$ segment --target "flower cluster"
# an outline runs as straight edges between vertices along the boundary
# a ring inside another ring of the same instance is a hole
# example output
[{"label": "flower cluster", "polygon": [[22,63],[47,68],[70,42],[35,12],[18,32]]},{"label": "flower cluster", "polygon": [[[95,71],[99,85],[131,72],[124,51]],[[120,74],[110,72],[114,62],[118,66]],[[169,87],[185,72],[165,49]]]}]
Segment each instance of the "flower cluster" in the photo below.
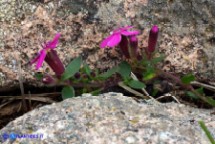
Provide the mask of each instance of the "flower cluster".
[{"label": "flower cluster", "polygon": [[129,29],[134,28],[131,26],[128,26],[124,27],[117,29],[110,33],[112,34],[105,39],[104,39],[100,45],[101,48],[104,48],[108,46],[108,47],[112,47],[119,46],[122,52],[126,58],[133,58],[137,56],[137,48],[138,44],[137,37],[136,37],[139,33],[139,31],[129,31]]},{"label": "flower cluster", "polygon": [[[215,101],[209,97],[205,97],[204,93],[203,88],[198,89],[194,89],[190,83],[195,80],[194,76],[190,74],[180,78],[177,77],[156,67],[156,63],[163,61],[163,56],[157,57],[155,54],[159,31],[159,27],[155,25],[150,29],[148,41],[148,46],[142,51],[138,50],[138,36],[140,32],[136,30],[132,30],[133,26],[127,26],[114,30],[111,35],[106,38],[101,42],[100,46],[101,48],[112,47],[119,47],[124,57],[130,60],[123,61],[118,65],[109,70],[104,73],[100,73],[98,69],[92,70],[85,62],[84,64],[81,57],[76,58],[69,63],[65,70],[63,63],[62,63],[55,49],[59,43],[60,33],[57,33],[53,39],[53,40],[46,42],[42,45],[42,50],[40,50],[38,55],[29,63],[33,64],[36,63],[36,70],[42,67],[44,60],[55,73],[55,77],[48,74],[44,74],[41,78],[41,75],[38,76],[42,81],[45,84],[52,86],[59,84],[63,86],[62,93],[62,98],[64,99],[76,96],[75,95],[75,89],[73,88],[75,85],[82,88],[82,93],[88,92],[90,93],[97,94],[106,89],[110,87],[118,85],[127,90],[127,85],[131,88],[136,89],[143,90],[144,94],[149,96],[148,92],[143,88],[147,88],[147,84],[152,85],[152,95],[156,97],[158,93],[163,93],[165,90],[161,88],[156,88],[158,87],[154,85],[158,82],[163,79],[175,81],[175,85],[180,85],[187,90],[187,94],[191,97],[196,99],[200,99],[214,106],[215,106]],[[108,80],[112,76],[117,76],[112,79],[114,80]],[[119,73],[120,78],[117,77]],[[168,88],[171,85],[167,85]],[[171,82],[170,82],[172,87],[172,81]]]},{"label": "flower cluster", "polygon": [[[113,47],[117,46],[121,49],[122,53],[126,58],[137,59],[138,59],[138,42],[137,35],[140,33],[137,30],[131,31],[128,30],[134,27],[131,26],[126,26],[113,31],[110,36],[109,36],[102,41],[100,45],[101,48],[109,47]],[[159,30],[158,25],[157,27],[156,25],[152,27],[150,31],[148,43],[148,48],[146,49],[146,53],[149,59],[151,58],[151,54],[155,51]]]},{"label": "flower cluster", "polygon": [[[130,30],[134,27],[132,26],[127,26],[120,28],[113,31],[110,36],[109,36],[102,41],[100,45],[101,48],[110,47],[114,47],[118,46],[121,50],[122,54],[128,59],[135,59],[139,60],[138,47],[138,40],[137,36],[138,36],[140,32],[136,30]],[[59,79],[65,71],[64,65],[63,64],[58,56],[56,51],[54,50],[57,46],[58,42],[59,44],[60,33],[57,33],[53,39],[53,40],[46,42],[42,45],[42,48],[36,58],[35,58],[30,62],[31,64],[36,63],[36,70],[43,66],[42,65],[44,61],[48,64],[55,73],[57,78]],[[151,56],[155,49],[159,30],[157,26],[153,26],[151,30],[150,31],[148,43],[148,47],[146,50],[146,54],[149,60],[150,58],[151,60]],[[51,76],[47,75],[46,74],[43,78],[43,82],[47,84],[48,83],[52,83],[55,81]]]}]

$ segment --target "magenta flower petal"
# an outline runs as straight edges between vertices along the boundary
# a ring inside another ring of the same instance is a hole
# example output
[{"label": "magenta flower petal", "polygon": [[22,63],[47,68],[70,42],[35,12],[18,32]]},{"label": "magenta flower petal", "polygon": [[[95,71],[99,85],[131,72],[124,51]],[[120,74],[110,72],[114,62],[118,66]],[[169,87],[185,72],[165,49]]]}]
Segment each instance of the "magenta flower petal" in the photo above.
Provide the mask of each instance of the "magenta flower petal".
[{"label": "magenta flower petal", "polygon": [[46,44],[45,49],[52,48],[50,49],[54,49],[58,43],[58,41],[60,37],[60,33],[57,33],[52,41],[50,41]]},{"label": "magenta flower petal", "polygon": [[139,34],[141,32],[137,31],[129,31],[130,28],[133,28],[133,26],[124,26],[126,27],[119,28],[113,31],[110,36],[106,38],[101,42],[100,47],[103,48],[107,46],[109,47],[113,47],[118,45],[120,44],[122,48],[122,45],[125,45],[125,41],[124,39],[121,45],[120,43],[122,40],[122,36],[126,36],[124,37],[131,36],[135,36]]},{"label": "magenta flower petal", "polygon": [[36,71],[37,70],[41,67],[46,55],[46,51],[44,50],[42,50],[39,57],[36,67]]},{"label": "magenta flower petal", "polygon": [[138,35],[140,32],[138,31],[124,31],[120,33],[123,35],[126,36]]},{"label": "magenta flower petal", "polygon": [[100,45],[101,49],[102,48],[106,47],[109,41],[111,40],[112,36],[111,34],[110,36],[109,36],[102,41]]},{"label": "magenta flower petal", "polygon": [[107,46],[112,47],[116,46],[120,43],[121,39],[121,34],[120,33],[112,35],[111,39],[108,41]]},{"label": "magenta flower petal", "polygon": [[154,25],[151,30],[153,33],[158,33],[159,29],[157,25]]}]

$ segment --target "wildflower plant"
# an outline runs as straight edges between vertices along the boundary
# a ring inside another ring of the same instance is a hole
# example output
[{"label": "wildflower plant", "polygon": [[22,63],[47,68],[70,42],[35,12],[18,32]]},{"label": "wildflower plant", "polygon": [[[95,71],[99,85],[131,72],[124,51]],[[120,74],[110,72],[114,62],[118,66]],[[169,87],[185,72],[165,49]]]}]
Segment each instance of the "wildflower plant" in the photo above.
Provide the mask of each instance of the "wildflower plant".
[{"label": "wildflower plant", "polygon": [[[206,97],[204,94],[203,88],[195,89],[192,87],[191,82],[195,80],[195,77],[191,74],[186,75],[181,78],[177,77],[170,73],[165,72],[157,67],[158,62],[162,62],[165,57],[163,55],[155,56],[156,51],[157,53],[156,47],[158,39],[159,33],[159,29],[157,25],[155,25],[150,29],[148,41],[148,45],[139,55],[138,50],[138,41],[137,36],[140,32],[135,30],[130,31],[128,30],[134,27],[130,26],[123,27],[117,30],[113,31],[113,33],[102,41],[100,47],[103,48],[114,47],[119,48],[127,61],[124,61],[117,66],[103,74],[103,76],[109,76],[116,73],[120,74],[122,78],[122,82],[118,84],[123,87],[128,86],[131,88],[142,90],[144,94],[150,96],[145,89],[149,84],[156,83],[159,78],[173,81],[174,85],[179,85],[184,88],[187,92],[186,94],[192,98],[196,99],[200,99],[208,103],[213,106],[215,106],[215,101],[210,97]],[[156,95],[159,90],[153,87],[153,91],[150,95]],[[126,31],[126,35],[122,33]],[[138,75],[139,79],[135,76]]]},{"label": "wildflower plant", "polygon": [[[141,32],[137,30],[133,30],[133,26],[127,26],[117,29],[110,33],[110,36],[106,37],[100,44],[101,49],[108,48],[119,48],[124,59],[119,65],[115,66],[104,73],[100,73],[97,69],[93,70],[84,62],[81,57],[77,57],[70,62],[66,68],[64,66],[57,53],[55,49],[59,43],[60,33],[57,33],[53,39],[53,40],[47,42],[42,45],[42,49],[36,57],[29,63],[33,64],[36,63],[36,70],[43,66],[42,65],[44,61],[48,64],[55,74],[55,76],[51,76],[50,74],[45,74],[40,77],[41,81],[45,84],[53,86],[55,85],[59,85],[63,86],[62,91],[62,96],[64,99],[67,98],[74,97],[78,90],[73,87],[78,87],[81,93],[91,93],[95,95],[108,88],[112,86],[119,86],[133,93],[137,96],[141,96],[142,98],[146,98],[143,96],[155,96],[159,92],[158,88],[154,87],[155,84],[161,82],[159,79],[164,79],[182,87],[187,91],[187,95],[194,99],[200,99],[214,106],[215,106],[215,101],[211,98],[204,95],[203,88],[194,89],[190,83],[195,80],[195,77],[191,74],[186,75],[181,78],[167,72],[165,72],[157,67],[158,63],[163,61],[165,57],[159,53],[157,56],[157,50],[156,48],[158,40],[159,34],[159,28],[156,24],[149,30],[148,46],[141,51],[138,47],[138,36]],[[147,91],[148,85],[153,85],[152,92],[151,90],[149,94]],[[142,90],[143,94],[139,92]]]},{"label": "wildflower plant", "polygon": [[[36,63],[36,70],[37,70],[42,67],[43,62],[46,62],[53,71],[55,74],[55,76],[51,76],[50,74],[38,75],[36,75],[37,78],[41,80],[44,84],[51,86],[63,85],[62,94],[63,99],[75,96],[75,91],[74,86],[82,89],[81,93],[90,92],[95,94],[97,93],[101,90],[103,90],[99,87],[102,86],[101,82],[101,78],[97,77],[98,75],[98,71],[96,70],[91,70],[89,66],[85,63],[83,62],[81,57],[78,57],[74,59],[70,62],[66,68],[64,66],[57,53],[58,52],[54,50],[59,42],[60,35],[58,32],[53,39],[53,40],[47,42],[43,45],[42,46],[42,50],[39,51],[38,55],[34,59],[30,61],[30,65]],[[93,87],[92,89],[92,85],[94,85]]]}]

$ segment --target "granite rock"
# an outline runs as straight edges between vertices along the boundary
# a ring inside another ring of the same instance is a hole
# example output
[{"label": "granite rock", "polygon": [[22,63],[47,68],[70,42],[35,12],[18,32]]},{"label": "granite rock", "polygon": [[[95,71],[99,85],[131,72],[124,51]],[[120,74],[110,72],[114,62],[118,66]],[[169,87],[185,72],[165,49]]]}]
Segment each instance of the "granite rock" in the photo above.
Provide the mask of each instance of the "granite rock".
[{"label": "granite rock", "polygon": [[[200,120],[204,121],[209,130],[215,139],[215,115],[211,113],[215,110],[198,109],[180,104],[172,103],[162,104],[154,102],[144,101],[140,103],[130,97],[124,96],[120,93],[107,93],[99,96],[82,96],[69,99],[33,110],[16,119],[0,130],[0,142],[4,144],[13,143],[13,144],[26,143],[31,144],[36,143],[47,144],[45,143],[56,144],[68,143],[77,144],[96,144],[146,144],[150,143],[154,144],[163,143],[174,144],[178,143],[183,144],[193,143],[198,144],[206,144],[210,143],[208,139],[198,123]],[[22,136],[25,138],[17,138]]]},{"label": "granite rock", "polygon": [[[60,32],[62,35],[58,48],[56,49],[64,63],[66,65],[74,58],[80,54],[89,65],[93,68],[97,68],[104,70],[115,65],[120,61],[122,56],[117,49],[107,50],[103,50],[99,49],[99,44],[103,38],[107,36],[114,28],[126,25],[134,25],[135,28],[141,30],[142,34],[138,36],[141,40],[139,44],[140,49],[147,46],[147,39],[149,28],[156,23],[161,29],[158,46],[159,52],[167,55],[165,62],[161,67],[166,70],[180,74],[189,73],[191,72],[195,74],[198,80],[204,80],[213,83],[215,82],[215,60],[214,35],[215,31],[214,27],[215,23],[215,1],[213,0],[127,0],[87,0],[89,1],[81,0],[46,0],[42,1],[32,0],[0,0],[0,92],[13,86],[17,86],[19,77],[24,77],[23,82],[28,85],[32,84],[36,85],[40,84],[32,77],[35,72],[34,67],[28,65],[28,63],[37,53],[41,47],[41,42],[49,40],[53,37],[56,32]],[[45,72],[50,71],[45,63],[40,72]]]}]

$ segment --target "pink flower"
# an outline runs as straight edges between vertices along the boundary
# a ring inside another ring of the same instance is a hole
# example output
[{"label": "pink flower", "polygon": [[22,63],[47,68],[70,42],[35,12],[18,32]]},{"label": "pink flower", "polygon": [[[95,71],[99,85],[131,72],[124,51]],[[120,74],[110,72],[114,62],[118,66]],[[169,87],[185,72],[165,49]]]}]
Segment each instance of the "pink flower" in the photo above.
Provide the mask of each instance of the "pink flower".
[{"label": "pink flower", "polygon": [[44,44],[43,48],[40,52],[38,56],[30,62],[32,64],[36,62],[37,62],[36,66],[36,70],[38,70],[42,65],[44,61],[48,64],[55,73],[58,78],[60,78],[63,73],[64,73],[65,69],[63,64],[58,56],[56,51],[54,50],[56,47],[57,46],[60,35],[61,34],[57,33],[52,41],[50,41]]},{"label": "pink flower", "polygon": [[58,78],[60,78],[63,73],[64,73],[65,69],[63,64],[58,56],[56,51],[52,49],[47,53],[45,60],[46,62],[51,68],[55,73]]},{"label": "pink flower", "polygon": [[108,46],[109,47],[114,47],[118,45],[121,41],[122,40],[122,36],[134,36],[139,34],[139,31],[129,31],[130,28],[133,28],[133,26],[125,26],[127,27],[123,27],[113,31],[110,36],[109,36],[102,41],[100,45],[101,48],[104,48]]},{"label": "pink flower", "polygon": [[61,34],[57,33],[52,41],[50,41],[44,44],[43,48],[39,53],[37,57],[30,62],[32,64],[37,62],[36,66],[36,70],[38,70],[42,65],[48,52],[53,49],[57,47],[55,46],[59,43],[58,42],[60,35]]},{"label": "pink flower", "polygon": [[138,40],[136,36],[136,35],[132,35],[132,36],[125,37],[127,36],[122,36],[121,41],[119,44],[119,47],[124,55],[127,59],[132,58],[137,58],[138,41]]}]

